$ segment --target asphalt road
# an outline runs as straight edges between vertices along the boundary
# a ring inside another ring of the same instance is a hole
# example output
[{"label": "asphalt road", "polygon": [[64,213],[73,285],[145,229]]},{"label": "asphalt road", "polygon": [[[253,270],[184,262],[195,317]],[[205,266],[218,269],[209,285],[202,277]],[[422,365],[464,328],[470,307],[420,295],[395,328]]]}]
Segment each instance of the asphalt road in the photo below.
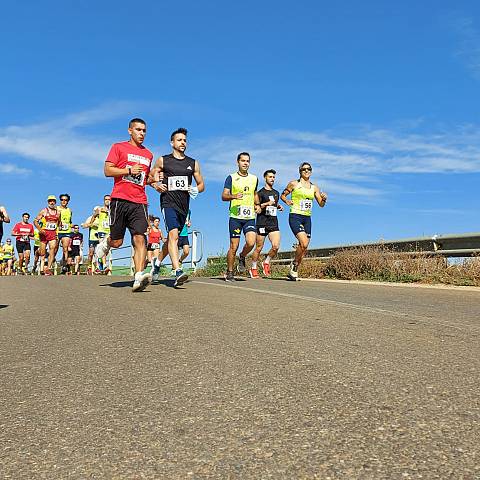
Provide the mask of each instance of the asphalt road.
[{"label": "asphalt road", "polygon": [[0,475],[2,479],[190,478],[197,479],[480,479],[480,291],[447,290],[250,279],[227,286],[220,280],[197,279],[176,290],[164,284],[149,287],[145,292],[133,294],[127,279],[116,277],[1,277],[0,284]]}]

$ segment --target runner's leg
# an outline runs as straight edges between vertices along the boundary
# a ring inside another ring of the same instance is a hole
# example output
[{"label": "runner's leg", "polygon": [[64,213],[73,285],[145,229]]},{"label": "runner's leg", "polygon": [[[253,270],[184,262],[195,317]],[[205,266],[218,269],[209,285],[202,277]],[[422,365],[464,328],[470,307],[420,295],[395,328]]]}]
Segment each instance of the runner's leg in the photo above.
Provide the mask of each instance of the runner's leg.
[{"label": "runner's leg", "polygon": [[269,232],[268,237],[271,243],[271,248],[267,255],[266,262],[269,263],[271,259],[275,257],[280,247],[280,240],[281,238],[280,231]]},{"label": "runner's leg", "polygon": [[298,243],[297,249],[296,249],[294,262],[297,267],[300,266],[305,254],[307,251],[310,240],[305,232],[299,232],[296,236]]},{"label": "runner's leg", "polygon": [[229,249],[227,253],[227,269],[229,272],[233,272],[234,268],[236,253],[239,247],[240,239],[241,238],[236,237],[234,238],[230,238],[230,245]]}]

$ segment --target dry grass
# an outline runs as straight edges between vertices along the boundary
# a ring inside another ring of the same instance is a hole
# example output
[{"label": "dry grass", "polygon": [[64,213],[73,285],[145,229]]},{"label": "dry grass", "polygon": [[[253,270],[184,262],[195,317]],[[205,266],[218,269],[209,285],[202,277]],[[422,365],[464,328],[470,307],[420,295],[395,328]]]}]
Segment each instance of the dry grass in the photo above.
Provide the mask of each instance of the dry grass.
[{"label": "dry grass", "polygon": [[[463,261],[452,261],[439,256],[431,257],[421,253],[414,255],[405,255],[382,246],[374,246],[340,251],[328,259],[322,260],[312,260],[305,258],[299,270],[299,276],[305,278],[325,278],[351,280],[366,280],[390,282],[418,283],[480,286],[480,256],[463,259]],[[218,264],[211,264],[197,274],[204,275],[217,275],[224,272],[226,266],[224,257]],[[272,275],[278,277],[285,276],[288,272],[288,266],[272,265]]]},{"label": "dry grass", "polygon": [[440,256],[430,257],[421,253],[414,255],[407,255],[399,253],[382,246],[376,247],[364,247],[341,251],[325,261],[314,261],[305,259],[301,266],[299,274],[304,277],[311,278],[330,278],[350,280],[369,280],[395,282],[440,283],[455,285],[469,285],[480,286],[480,257],[464,258],[462,262],[453,262]]}]

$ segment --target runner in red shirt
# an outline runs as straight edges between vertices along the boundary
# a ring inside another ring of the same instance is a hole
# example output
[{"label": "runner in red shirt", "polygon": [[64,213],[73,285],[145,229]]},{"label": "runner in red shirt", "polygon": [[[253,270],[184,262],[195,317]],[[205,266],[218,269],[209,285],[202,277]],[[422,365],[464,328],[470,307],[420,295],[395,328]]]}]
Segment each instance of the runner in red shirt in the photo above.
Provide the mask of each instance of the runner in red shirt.
[{"label": "runner in red shirt", "polygon": [[[53,194],[47,197],[48,207],[42,209],[34,220],[34,226],[39,230],[40,243],[39,254],[41,263],[40,264],[40,272],[44,271],[44,275],[52,275],[52,269],[55,258],[55,253],[57,242],[57,228],[60,222],[60,213],[57,208],[56,203],[56,198]],[[44,270],[45,255],[47,244],[49,253],[47,266]]]},{"label": "runner in red shirt", "polygon": [[143,272],[145,266],[146,250],[145,237],[148,227],[147,198],[145,192],[145,188],[149,174],[153,155],[149,150],[142,145],[146,134],[146,124],[144,120],[135,117],[129,123],[128,131],[131,139],[126,142],[117,143],[112,146],[105,162],[104,170],[105,176],[114,178],[114,185],[111,196],[110,211],[110,235],[101,240],[95,250],[97,258],[102,258],[107,255],[110,248],[117,248],[122,245],[127,227],[130,232],[134,249],[135,276],[133,286],[133,291],[142,291],[152,280],[151,274]]},{"label": "runner in red shirt", "polygon": [[[12,235],[16,237],[16,248],[19,256],[18,263],[19,271],[22,273],[28,274],[28,267],[30,258],[31,246],[30,241],[34,236],[34,230],[33,225],[29,223],[30,214],[26,212],[22,214],[22,222],[17,223],[13,228]],[[25,260],[25,265],[22,264]]]},{"label": "runner in red shirt", "polygon": [[160,243],[163,239],[162,232],[160,228],[160,217],[153,217],[149,229],[148,235],[147,252],[148,262],[152,267],[153,272],[155,258],[158,258],[160,251]]}]

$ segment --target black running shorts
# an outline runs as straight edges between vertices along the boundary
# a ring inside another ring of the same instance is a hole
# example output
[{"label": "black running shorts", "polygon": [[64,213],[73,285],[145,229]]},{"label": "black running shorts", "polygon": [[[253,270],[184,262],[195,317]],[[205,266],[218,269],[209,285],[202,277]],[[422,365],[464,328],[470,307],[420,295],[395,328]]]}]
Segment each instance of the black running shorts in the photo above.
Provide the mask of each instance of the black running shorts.
[{"label": "black running shorts", "polygon": [[109,215],[110,221],[110,238],[113,240],[119,240],[124,238],[127,227],[131,235],[145,235],[148,227],[148,220],[147,205],[131,202],[127,200],[115,198],[111,198],[110,211]]}]

